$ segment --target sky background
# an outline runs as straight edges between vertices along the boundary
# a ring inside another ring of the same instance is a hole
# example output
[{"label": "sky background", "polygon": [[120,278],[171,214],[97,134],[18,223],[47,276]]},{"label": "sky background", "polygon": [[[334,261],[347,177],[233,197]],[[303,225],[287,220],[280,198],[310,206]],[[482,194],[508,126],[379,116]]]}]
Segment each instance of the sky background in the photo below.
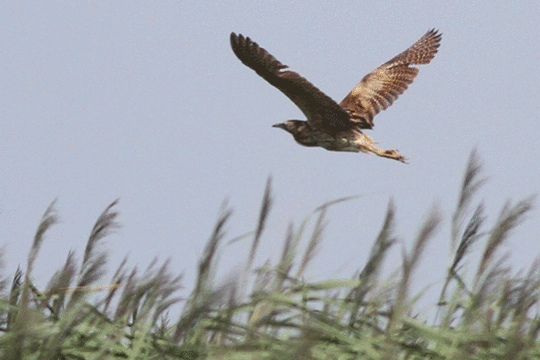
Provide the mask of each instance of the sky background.
[{"label": "sky background", "polygon": [[[507,199],[520,200],[540,190],[540,39],[540,3],[536,1],[453,1],[319,1],[82,1],[4,2],[0,7],[0,170],[0,242],[7,254],[7,274],[12,277],[18,264],[23,268],[41,216],[54,198],[61,222],[48,232],[31,279],[43,287],[73,248],[81,260],[87,238],[99,214],[117,197],[122,228],[105,240],[110,257],[108,280],[126,253],[131,266],[146,267],[154,257],[171,258],[173,271],[185,273],[183,296],[187,296],[194,283],[197,263],[226,197],[235,213],[226,228],[229,239],[254,229],[267,177],[272,174],[274,204],[256,263],[261,264],[270,257],[275,265],[290,221],[298,224],[320,204],[343,196],[364,195],[358,199],[336,205],[327,212],[328,225],[318,255],[308,272],[308,280],[348,277],[363,266],[382,223],[389,199],[393,196],[397,211],[397,233],[403,245],[410,245],[433,202],[439,205],[444,221],[415,274],[417,290],[432,283],[438,295],[448,263],[451,218],[470,151],[477,147],[490,180],[482,189],[491,225]],[[250,37],[338,102],[368,73],[414,43],[431,27],[443,32],[441,47],[431,64],[421,67],[418,77],[396,103],[375,118],[375,130],[368,133],[385,149],[397,148],[411,161],[408,165],[371,155],[335,152],[298,146],[289,134],[270,125],[290,119],[304,119],[302,113],[286,97],[242,64],[230,50],[229,35],[233,31]],[[540,252],[539,229],[540,212],[536,209],[505,245],[516,271],[528,267]],[[245,262],[250,238],[221,248],[220,276]],[[388,260],[388,272],[399,267],[401,247],[395,246]],[[471,256],[469,272],[477,269]]]}]

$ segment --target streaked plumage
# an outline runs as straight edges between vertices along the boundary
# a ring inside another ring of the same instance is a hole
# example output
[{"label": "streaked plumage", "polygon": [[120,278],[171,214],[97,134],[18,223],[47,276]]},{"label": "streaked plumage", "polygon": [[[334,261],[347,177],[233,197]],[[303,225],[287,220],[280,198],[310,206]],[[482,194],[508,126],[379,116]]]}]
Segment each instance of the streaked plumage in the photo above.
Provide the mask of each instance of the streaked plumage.
[{"label": "streaked plumage", "polygon": [[248,37],[231,33],[231,47],[238,58],[259,75],[286,95],[299,107],[306,117],[308,121],[292,120],[274,125],[291,133],[298,143],[305,146],[319,146],[332,151],[345,151],[373,153],[377,155],[405,162],[405,158],[396,150],[383,150],[377,147],[372,139],[361,131],[361,129],[372,129],[374,116],[391,105],[407,88],[413,81],[419,70],[409,65],[428,64],[435,55],[440,44],[441,36],[433,28],[409,48],[364,77],[360,82],[343,100],[340,104],[337,103],[296,72],[285,70],[289,67],[280,62]]}]

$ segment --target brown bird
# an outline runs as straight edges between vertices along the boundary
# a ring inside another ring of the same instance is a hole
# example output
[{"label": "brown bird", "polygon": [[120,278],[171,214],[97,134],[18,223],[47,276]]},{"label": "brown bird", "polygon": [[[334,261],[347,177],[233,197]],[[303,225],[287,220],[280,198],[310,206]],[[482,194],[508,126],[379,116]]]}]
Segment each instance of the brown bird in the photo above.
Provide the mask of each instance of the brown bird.
[{"label": "brown bird", "polygon": [[406,50],[382,65],[364,77],[360,82],[343,100],[340,104],[337,103],[296,72],[285,70],[289,67],[283,64],[249,38],[231,33],[230,39],[233,52],[244,64],[281,91],[299,107],[308,120],[290,120],[272,126],[287,130],[299,144],[306,146],[319,146],[331,151],[343,151],[373,153],[380,156],[406,162],[405,158],[396,150],[384,150],[377,147],[372,139],[360,129],[372,129],[374,116],[391,105],[407,88],[413,81],[419,70],[409,65],[428,64],[434,57],[440,44],[442,34],[438,34],[433,28]]}]

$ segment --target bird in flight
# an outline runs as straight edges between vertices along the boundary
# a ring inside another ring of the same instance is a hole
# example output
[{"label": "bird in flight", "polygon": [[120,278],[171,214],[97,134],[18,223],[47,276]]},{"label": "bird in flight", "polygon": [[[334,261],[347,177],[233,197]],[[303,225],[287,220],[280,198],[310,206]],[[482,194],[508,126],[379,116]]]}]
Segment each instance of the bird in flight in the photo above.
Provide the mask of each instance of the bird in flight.
[{"label": "bird in flight", "polygon": [[438,34],[437,30],[432,29],[406,50],[382,65],[364,77],[356,87],[339,104],[333,100],[296,72],[285,70],[289,67],[283,64],[263,48],[249,38],[239,34],[231,33],[230,38],[232,50],[241,61],[272,85],[276,87],[298,106],[308,120],[290,120],[272,126],[290,132],[299,144],[312,147],[319,146],[331,151],[342,151],[372,153],[382,157],[398,160],[405,163],[406,159],[396,149],[384,150],[377,147],[373,140],[361,130],[372,129],[374,116],[391,105],[407,88],[413,81],[419,70],[411,65],[428,64],[434,57],[440,44],[442,34]]}]

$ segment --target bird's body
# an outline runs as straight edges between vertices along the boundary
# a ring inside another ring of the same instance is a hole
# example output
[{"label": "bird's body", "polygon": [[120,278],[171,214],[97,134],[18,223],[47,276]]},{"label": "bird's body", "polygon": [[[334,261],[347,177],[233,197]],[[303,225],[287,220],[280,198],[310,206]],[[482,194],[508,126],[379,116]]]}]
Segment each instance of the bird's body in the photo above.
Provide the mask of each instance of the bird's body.
[{"label": "bird's body", "polygon": [[405,162],[405,158],[396,150],[385,150],[378,148],[370,137],[363,133],[361,129],[373,129],[373,118],[377,113],[389,107],[408,86],[417,74],[418,69],[408,65],[429,63],[437,51],[442,36],[435,31],[430,29],[420,40],[403,52],[364,77],[360,83],[338,104],[297,73],[286,70],[287,66],[281,63],[264,49],[250,39],[241,35],[231,34],[231,45],[234,52],[241,61],[290,98],[302,111],[308,120],[290,120],[273,126],[289,131],[299,144],[306,146],[319,146],[331,151],[343,151],[373,153],[380,156]]},{"label": "bird's body", "polygon": [[332,151],[360,152],[369,153],[374,153],[380,156],[387,157],[402,161],[406,160],[398,154],[396,150],[382,150],[377,148],[373,139],[355,127],[348,130],[344,130],[333,134],[328,131],[313,129],[307,121],[295,120],[289,120],[283,123],[272,125],[275,127],[281,128],[291,133],[296,141],[303,146],[320,146],[327,150]]}]

